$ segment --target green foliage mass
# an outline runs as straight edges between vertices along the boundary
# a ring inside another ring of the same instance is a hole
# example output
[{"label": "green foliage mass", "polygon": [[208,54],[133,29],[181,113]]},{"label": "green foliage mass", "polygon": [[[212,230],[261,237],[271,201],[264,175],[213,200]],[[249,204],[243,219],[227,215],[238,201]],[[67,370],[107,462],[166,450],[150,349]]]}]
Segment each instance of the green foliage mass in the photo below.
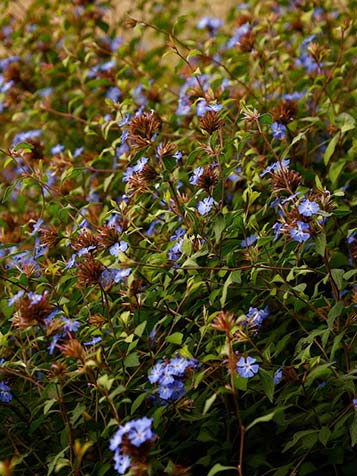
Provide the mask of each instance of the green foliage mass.
[{"label": "green foliage mass", "polygon": [[[356,185],[356,89],[353,2],[316,0],[238,2],[222,20],[189,12],[183,16],[180,1],[137,2],[135,13],[113,22],[113,5],[106,1],[31,0],[28,6],[0,17],[0,292],[0,474],[7,475],[139,475],[350,476],[355,475],[357,434],[356,357],[357,256]],[[138,444],[125,424],[142,425],[150,420],[152,426]],[[118,470],[112,453],[130,458],[129,469]],[[113,438],[119,428],[123,435],[119,442]]]}]

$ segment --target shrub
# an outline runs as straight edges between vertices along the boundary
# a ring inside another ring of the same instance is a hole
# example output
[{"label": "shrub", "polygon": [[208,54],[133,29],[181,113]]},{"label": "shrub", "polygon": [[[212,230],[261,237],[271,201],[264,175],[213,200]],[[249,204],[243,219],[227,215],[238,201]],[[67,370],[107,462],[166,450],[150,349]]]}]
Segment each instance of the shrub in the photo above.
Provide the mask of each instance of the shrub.
[{"label": "shrub", "polygon": [[113,23],[111,2],[33,0],[23,12],[4,15],[1,21],[0,100],[1,134],[1,315],[0,358],[1,472],[5,475],[217,475],[354,475],[357,432],[355,377],[357,227],[353,209],[356,204],[354,31],[350,1],[250,1],[230,9],[226,18],[182,14],[180,1],[145,2],[129,15]]}]

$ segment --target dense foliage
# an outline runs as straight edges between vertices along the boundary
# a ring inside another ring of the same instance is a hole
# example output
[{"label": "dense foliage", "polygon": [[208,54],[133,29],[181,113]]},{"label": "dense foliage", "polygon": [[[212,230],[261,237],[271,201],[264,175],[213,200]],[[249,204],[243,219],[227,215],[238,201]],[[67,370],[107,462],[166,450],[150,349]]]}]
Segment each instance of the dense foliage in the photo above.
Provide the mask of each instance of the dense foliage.
[{"label": "dense foliage", "polygon": [[353,3],[347,0],[250,0],[246,3],[236,2],[225,19],[191,11],[198,3],[182,6],[178,0],[138,2],[131,14],[115,21],[111,4],[105,0],[32,0],[26,8],[17,1],[0,20],[1,235],[0,368],[0,472],[4,475],[203,475],[273,476],[302,475],[355,475],[357,434],[356,357],[357,254],[356,187],[355,91],[356,85]]}]

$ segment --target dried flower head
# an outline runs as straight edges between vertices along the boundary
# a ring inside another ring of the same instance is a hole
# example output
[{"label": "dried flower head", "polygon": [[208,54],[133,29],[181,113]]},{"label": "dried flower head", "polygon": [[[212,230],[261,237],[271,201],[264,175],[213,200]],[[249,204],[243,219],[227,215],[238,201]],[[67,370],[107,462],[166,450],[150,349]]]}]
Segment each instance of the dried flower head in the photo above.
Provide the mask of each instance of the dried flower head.
[{"label": "dried flower head", "polygon": [[40,233],[40,241],[44,246],[48,246],[49,248],[53,248],[60,242],[61,238],[61,237],[58,232],[58,229],[53,225],[48,225],[50,226],[42,227],[39,229]]},{"label": "dried flower head", "polygon": [[271,175],[270,180],[273,186],[273,191],[277,194],[284,191],[288,192],[289,194],[294,193],[299,185],[301,184],[302,178],[300,174],[294,170],[286,168],[279,168]]},{"label": "dried flower head", "polygon": [[150,113],[145,112],[133,118],[130,123],[129,133],[129,137],[136,146],[141,147],[145,147],[150,144],[152,139],[154,135],[159,129],[161,125],[161,122],[155,111],[148,112]]},{"label": "dried flower head", "polygon": [[215,168],[214,168],[210,166],[206,167],[202,174],[200,176],[197,181],[197,185],[198,187],[203,189],[208,192],[217,184],[218,180],[217,174]]},{"label": "dried flower head", "polygon": [[61,346],[60,347],[62,353],[65,357],[69,357],[74,358],[83,362],[85,354],[85,350],[80,342],[76,339],[71,338],[73,339],[69,339],[66,343]]},{"label": "dried flower head", "polygon": [[86,286],[91,285],[97,284],[100,282],[100,278],[104,268],[103,264],[92,257],[87,255],[85,261],[81,262],[78,266],[78,279],[79,283]]},{"label": "dried flower head", "polygon": [[105,248],[109,247],[113,245],[118,242],[120,238],[120,234],[118,230],[115,226],[111,226],[105,225],[99,228],[97,239],[98,244],[102,247]]},{"label": "dried flower head", "polygon": [[200,127],[210,135],[215,131],[222,127],[223,127],[224,123],[223,119],[219,117],[219,115],[214,111],[207,111],[204,115],[200,120]]},{"label": "dried flower head", "polygon": [[20,328],[25,328],[40,324],[44,324],[46,319],[51,312],[52,308],[47,298],[47,294],[45,293],[41,295],[39,294],[29,293],[25,295],[18,301],[17,306],[18,314],[15,323],[16,326]]},{"label": "dried flower head", "polygon": [[95,327],[100,328],[105,324],[106,320],[104,316],[102,314],[97,313],[93,315],[92,315],[88,318],[88,322],[90,325],[94,325]]},{"label": "dried flower head", "polygon": [[213,328],[226,332],[226,334],[230,334],[231,330],[234,326],[236,323],[236,318],[234,314],[225,311],[221,311],[214,319],[211,325]]},{"label": "dried flower head", "polygon": [[86,229],[83,229],[78,236],[73,239],[72,243],[71,243],[73,248],[77,251],[79,251],[84,248],[95,247],[96,247],[98,243],[98,239],[90,230]]},{"label": "dried flower head", "polygon": [[287,124],[295,119],[297,114],[297,103],[293,101],[283,101],[278,104],[273,108],[272,112],[272,116],[273,120],[286,125]]}]

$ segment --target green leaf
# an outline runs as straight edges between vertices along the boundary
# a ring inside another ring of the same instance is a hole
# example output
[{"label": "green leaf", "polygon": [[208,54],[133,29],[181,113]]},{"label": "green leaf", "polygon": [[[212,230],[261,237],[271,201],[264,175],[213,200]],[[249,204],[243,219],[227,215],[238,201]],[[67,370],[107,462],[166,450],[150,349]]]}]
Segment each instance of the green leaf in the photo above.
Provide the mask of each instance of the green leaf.
[{"label": "green leaf", "polygon": [[319,255],[323,257],[325,255],[326,243],[326,235],[323,233],[321,233],[316,237],[315,242],[315,247],[316,251]]},{"label": "green leaf", "polygon": [[271,125],[273,121],[272,119],[272,115],[268,113],[263,113],[259,118],[259,123],[262,125]]},{"label": "green leaf", "polygon": [[293,437],[291,441],[288,442],[285,446],[282,451],[282,453],[284,453],[288,450],[296,445],[298,441],[307,437],[313,436],[314,437],[311,441],[307,441],[307,444],[312,446],[303,446],[310,449],[313,445],[317,440],[317,433],[320,431],[315,429],[311,429],[309,430],[305,430],[296,432]]},{"label": "green leaf", "polygon": [[223,471],[232,470],[232,469],[237,471],[237,467],[229,466],[224,466],[218,463],[212,467],[207,476],[213,476]]},{"label": "green leaf", "polygon": [[142,393],[135,399],[131,407],[130,413],[132,414],[130,415],[134,415],[136,411],[137,410],[148,395],[147,393]]},{"label": "green leaf", "polygon": [[147,322],[148,321],[144,321],[135,328],[134,334],[139,337],[141,337],[145,329]]},{"label": "green leaf", "polygon": [[264,391],[268,398],[270,402],[273,402],[273,397],[275,385],[274,384],[274,379],[272,375],[268,372],[262,368],[260,368],[259,375],[262,385]]},{"label": "green leaf", "polygon": [[114,378],[109,378],[107,374],[106,374],[104,375],[103,375],[97,379],[97,384],[102,387],[108,391],[109,391],[114,381]]},{"label": "green leaf", "polygon": [[352,446],[356,445],[357,441],[357,414],[355,413],[353,421],[350,427],[351,444]]},{"label": "green leaf", "polygon": [[326,166],[329,162],[335,150],[335,149],[340,137],[340,132],[338,132],[332,139],[329,143],[324,154],[324,163]]},{"label": "green leaf", "polygon": [[212,405],[216,399],[217,398],[217,394],[214,393],[214,394],[205,401],[204,409],[203,410],[203,414],[205,415],[209,410]]},{"label": "green leaf", "polygon": [[339,301],[331,308],[328,314],[328,321],[327,319],[328,326],[330,330],[333,330],[333,326],[335,319],[341,315],[344,309],[344,305],[343,301]]},{"label": "green leaf", "polygon": [[331,433],[330,429],[326,426],[324,427],[322,427],[319,433],[319,439],[321,443],[322,443],[325,447],[330,437]]},{"label": "green leaf", "polygon": [[43,408],[44,415],[47,415],[52,407],[56,402],[55,398],[50,400],[47,400],[44,405]]},{"label": "green leaf", "polygon": [[215,238],[217,244],[220,240],[222,235],[222,233],[225,228],[225,220],[223,215],[218,215],[215,221],[214,228]]},{"label": "green leaf", "polygon": [[179,332],[176,332],[166,337],[165,340],[166,342],[178,345],[181,345],[183,340],[183,334]]},{"label": "green leaf", "polygon": [[140,365],[140,364],[137,352],[134,352],[130,354],[125,358],[124,363],[125,367],[136,367]]},{"label": "green leaf", "polygon": [[283,407],[279,407],[277,408],[273,411],[267,414],[257,418],[246,427],[246,431],[250,430],[253,427],[257,424],[262,423],[268,422],[272,420],[273,420],[273,418],[283,411],[287,406]]},{"label": "green leaf", "polygon": [[289,473],[290,475],[290,469],[293,465],[293,463],[290,463],[290,464],[280,467],[276,472],[272,473],[272,476],[287,476]]},{"label": "green leaf", "polygon": [[328,173],[328,176],[332,184],[335,185],[343,169],[346,164],[346,160],[343,160],[343,159],[336,162],[332,163],[330,169]]},{"label": "green leaf", "polygon": [[343,277],[345,273],[346,272],[342,269],[332,269],[331,272],[332,277],[338,289],[341,290],[342,288]]}]

